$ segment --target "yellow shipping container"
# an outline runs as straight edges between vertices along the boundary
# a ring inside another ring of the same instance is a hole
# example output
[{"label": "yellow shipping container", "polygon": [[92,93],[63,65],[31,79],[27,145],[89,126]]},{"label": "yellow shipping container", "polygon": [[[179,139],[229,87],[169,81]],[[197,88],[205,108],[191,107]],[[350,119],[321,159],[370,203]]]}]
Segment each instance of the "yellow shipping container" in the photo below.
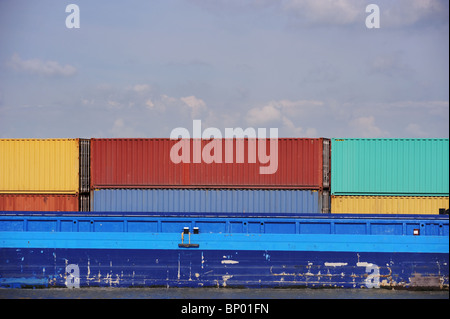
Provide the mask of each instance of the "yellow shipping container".
[{"label": "yellow shipping container", "polygon": [[331,213],[346,214],[344,213],[360,214],[439,214],[439,209],[442,208],[449,209],[449,197],[427,197],[393,196],[331,196]]},{"label": "yellow shipping container", "polygon": [[79,139],[0,139],[0,193],[50,193],[71,194],[78,193],[79,189]]}]

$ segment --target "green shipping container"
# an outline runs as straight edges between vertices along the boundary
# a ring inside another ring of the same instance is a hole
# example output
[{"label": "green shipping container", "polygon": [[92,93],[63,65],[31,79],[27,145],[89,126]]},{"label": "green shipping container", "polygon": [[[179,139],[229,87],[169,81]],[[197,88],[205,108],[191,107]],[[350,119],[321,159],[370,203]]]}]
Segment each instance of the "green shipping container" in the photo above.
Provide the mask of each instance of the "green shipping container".
[{"label": "green shipping container", "polygon": [[347,138],[343,139],[333,138],[331,148],[331,195],[361,195],[416,196],[449,196],[449,139],[369,139]]}]

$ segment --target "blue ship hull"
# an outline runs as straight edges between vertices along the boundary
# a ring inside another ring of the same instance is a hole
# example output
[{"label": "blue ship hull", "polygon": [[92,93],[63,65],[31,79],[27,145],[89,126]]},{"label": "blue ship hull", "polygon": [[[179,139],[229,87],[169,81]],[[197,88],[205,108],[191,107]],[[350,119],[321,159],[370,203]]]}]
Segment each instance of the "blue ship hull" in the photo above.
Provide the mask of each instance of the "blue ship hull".
[{"label": "blue ship hull", "polygon": [[[426,287],[441,288],[448,287],[448,254],[381,253],[325,252],[304,251],[300,252],[216,250],[200,251],[167,250],[67,249],[1,249],[1,274],[0,287],[75,287],[77,283],[81,287],[248,287],[367,288],[393,287],[398,288]],[[73,274],[74,264],[78,269],[78,276],[68,274]]]},{"label": "blue ship hull", "polygon": [[[249,217],[189,216],[181,214],[174,216],[128,216],[117,214],[78,215],[39,214],[27,213],[4,213],[0,215],[0,287],[155,287],[238,287],[383,288],[420,288],[449,289],[449,228],[448,217],[430,216],[398,217],[376,216],[316,216],[279,217],[255,216]],[[189,229],[189,234],[182,234],[185,227]]]}]

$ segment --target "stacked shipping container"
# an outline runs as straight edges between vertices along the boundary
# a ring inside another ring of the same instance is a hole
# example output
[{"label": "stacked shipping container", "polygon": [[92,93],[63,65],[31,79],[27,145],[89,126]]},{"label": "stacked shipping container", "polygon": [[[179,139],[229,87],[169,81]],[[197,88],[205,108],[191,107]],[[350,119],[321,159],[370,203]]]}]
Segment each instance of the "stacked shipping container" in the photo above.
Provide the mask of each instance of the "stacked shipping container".
[{"label": "stacked shipping container", "polygon": [[[88,210],[86,197],[90,186],[86,183],[89,179],[89,166],[82,168],[84,173],[80,174],[80,139],[1,139],[0,144],[0,210],[10,210],[17,211],[21,210],[40,211],[69,211]],[[89,140],[83,140],[82,150],[89,150]],[[89,154],[82,154],[83,162],[87,163],[85,158]]]},{"label": "stacked shipping container", "polygon": [[440,209],[449,209],[449,139],[339,139],[333,138],[332,147],[331,212],[336,213],[416,214],[438,214]]},{"label": "stacked shipping container", "polygon": [[[270,164],[259,160],[259,143],[251,139],[215,140],[216,146],[214,150],[222,154],[222,159],[211,163],[206,163],[202,160],[193,161],[196,157],[201,158],[201,154],[194,154],[198,149],[201,153],[212,140],[183,140],[188,145],[184,151],[189,150],[189,155],[183,162],[175,163],[170,159],[171,150],[182,140],[158,139],[91,139],[91,211],[168,212],[174,211],[191,212],[287,213],[317,213],[329,211],[329,139],[278,139],[277,168],[273,174],[260,174],[260,168]],[[271,153],[269,140],[266,140],[266,155]]]},{"label": "stacked shipping container", "polygon": [[[187,140],[189,156],[175,164],[171,159],[171,151],[181,140],[158,139],[0,139],[0,210],[73,211],[122,211],[133,212],[264,213],[301,214],[330,212],[330,182],[331,186],[331,213],[417,214],[437,214],[440,210],[449,208],[449,139],[332,139],[332,145],[328,139],[278,138],[276,157],[269,157],[273,162],[276,158],[276,170],[271,174],[261,174],[260,169],[272,163],[260,160],[259,140],[245,139],[220,140],[213,150],[222,154],[211,163],[206,163],[201,156],[211,140]],[[274,151],[266,140],[266,155]],[[200,149],[200,156],[193,154]]]},{"label": "stacked shipping container", "polygon": [[0,194],[0,210],[9,211],[79,211],[79,196],[75,194]]},{"label": "stacked shipping container", "polygon": [[321,200],[319,196],[320,191],[288,189],[209,189],[205,188],[199,189],[171,189],[100,189],[94,190],[93,201],[93,210],[100,211],[158,212],[165,213],[175,212],[220,213],[288,213],[292,214],[297,213],[307,214],[320,212]]}]

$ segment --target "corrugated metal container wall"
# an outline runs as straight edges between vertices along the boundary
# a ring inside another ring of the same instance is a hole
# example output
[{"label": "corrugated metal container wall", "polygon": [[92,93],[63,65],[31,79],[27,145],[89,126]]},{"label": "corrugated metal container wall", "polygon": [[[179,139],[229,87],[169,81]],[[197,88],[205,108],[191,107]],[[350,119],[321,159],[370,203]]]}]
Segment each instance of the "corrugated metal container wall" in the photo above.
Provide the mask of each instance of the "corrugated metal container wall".
[{"label": "corrugated metal container wall", "polygon": [[[260,174],[260,167],[264,167],[274,164],[267,162],[263,164],[258,158],[258,145],[256,149],[256,163],[249,162],[249,140],[245,138],[243,151],[236,149],[237,139],[233,140],[233,146],[229,147],[228,143],[222,140],[222,163],[193,163],[194,151],[194,140],[188,140],[190,145],[190,162],[176,164],[171,161],[170,154],[171,148],[180,141],[166,139],[91,139],[91,188],[155,188],[180,187],[187,188],[191,187],[228,188],[279,188],[322,189],[324,177],[328,178],[329,173],[323,174],[323,139],[278,139],[278,156],[272,159],[278,161],[277,169],[274,174]],[[233,149],[233,163],[225,163],[226,153]],[[237,163],[236,152],[241,156],[244,152],[244,163]],[[201,140],[201,149],[210,142],[210,140]],[[267,154],[270,154],[269,142],[267,138]]]},{"label": "corrugated metal container wall", "polygon": [[66,194],[68,195],[56,195],[52,194],[48,195],[36,194],[0,194],[0,210],[3,211],[79,211],[79,200],[78,195]]},{"label": "corrugated metal container wall", "polygon": [[90,182],[90,139],[80,139],[79,142],[79,193],[90,193],[90,188],[89,184]]},{"label": "corrugated metal container wall", "polygon": [[90,211],[90,195],[88,194],[79,194],[79,211],[82,212],[86,212]]},{"label": "corrugated metal container wall", "polygon": [[74,194],[79,192],[79,146],[78,139],[0,139],[0,193],[55,193]]},{"label": "corrugated metal container wall", "polygon": [[307,214],[320,213],[321,199],[318,191],[302,190],[268,190],[234,189],[172,189],[100,189],[92,191],[91,202],[91,211],[115,211],[138,212],[157,212],[166,213],[170,212],[223,213],[290,213]]},{"label": "corrugated metal container wall", "polygon": [[332,139],[331,156],[332,160],[331,169],[332,173],[331,184],[332,195],[375,195],[418,196],[449,196],[449,139]]},{"label": "corrugated metal container wall", "polygon": [[443,208],[448,209],[449,207],[449,197],[437,197],[435,196],[423,197],[385,196],[332,196],[331,201],[331,213],[338,213],[377,214],[439,214],[439,209]]}]

